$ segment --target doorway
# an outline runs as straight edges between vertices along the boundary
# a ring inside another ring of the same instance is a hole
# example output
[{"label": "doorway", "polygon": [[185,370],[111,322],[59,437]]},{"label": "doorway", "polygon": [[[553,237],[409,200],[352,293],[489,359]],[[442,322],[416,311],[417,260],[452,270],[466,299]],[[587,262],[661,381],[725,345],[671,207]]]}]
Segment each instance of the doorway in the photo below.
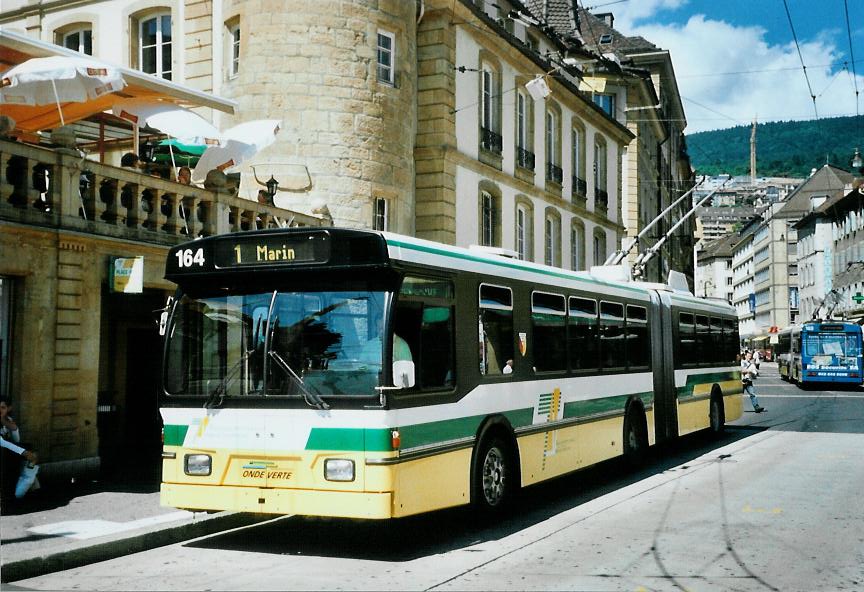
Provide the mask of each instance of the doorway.
[{"label": "doorway", "polygon": [[165,306],[165,293],[153,290],[137,295],[107,293],[103,295],[102,332],[98,413],[99,449],[103,477],[119,483],[137,486],[157,487],[161,479],[161,420],[158,407],[158,378],[161,368],[161,340],[153,312]]}]

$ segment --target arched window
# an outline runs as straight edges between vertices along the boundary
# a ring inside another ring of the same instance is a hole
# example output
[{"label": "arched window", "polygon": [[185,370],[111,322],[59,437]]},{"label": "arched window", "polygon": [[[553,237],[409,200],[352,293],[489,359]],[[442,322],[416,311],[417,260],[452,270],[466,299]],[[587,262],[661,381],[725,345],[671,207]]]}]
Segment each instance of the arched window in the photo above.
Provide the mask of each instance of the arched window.
[{"label": "arched window", "polygon": [[554,102],[550,102],[545,113],[545,134],[546,166],[546,181],[561,185],[563,178],[563,171],[561,167],[561,112],[559,107]]},{"label": "arched window", "polygon": [[514,247],[520,259],[529,261],[533,260],[533,208],[529,199],[523,196],[516,196]]},{"label": "arched window", "polygon": [[479,201],[479,244],[485,246],[490,246],[501,247],[501,194],[499,189],[494,184],[487,181],[480,182]]},{"label": "arched window", "polygon": [[583,270],[585,267],[585,234],[584,223],[580,220],[574,218],[571,223],[570,238],[570,264],[572,270]]},{"label": "arched window", "polygon": [[481,51],[480,62],[480,93],[479,108],[480,132],[481,148],[499,156],[502,151],[501,120],[501,96],[500,67],[494,57]]},{"label": "arched window", "polygon": [[603,265],[607,257],[607,243],[605,230],[601,228],[595,228],[593,234],[593,247],[594,265]]},{"label": "arched window", "polygon": [[594,149],[594,186],[595,210],[605,211],[608,207],[608,165],[607,144],[605,139],[600,133],[595,134]]},{"label": "arched window", "polygon": [[584,199],[587,197],[587,183],[585,175],[585,131],[580,121],[574,116],[571,132],[571,148],[572,184],[572,196]]},{"label": "arched window", "polygon": [[561,217],[559,212],[553,207],[546,208],[544,224],[544,261],[546,265],[560,267],[561,263]]},{"label": "arched window", "polygon": [[231,78],[238,76],[240,72],[240,62],[241,32],[239,17],[226,22],[225,26],[226,38],[225,46],[228,77]]},{"label": "arched window", "polygon": [[535,162],[535,156],[533,152],[533,101],[524,89],[525,88],[521,88],[517,91],[516,98],[516,163],[518,167],[534,170]]},{"label": "arched window", "polygon": [[55,33],[56,43],[68,49],[87,55],[93,55],[92,42],[92,27],[91,23],[78,23],[61,29]]},{"label": "arched window", "polygon": [[142,71],[171,81],[173,68],[172,33],[172,19],[170,10],[165,9],[157,12],[150,12],[143,14],[136,19],[137,25],[135,29],[137,35],[136,46],[137,68]]}]

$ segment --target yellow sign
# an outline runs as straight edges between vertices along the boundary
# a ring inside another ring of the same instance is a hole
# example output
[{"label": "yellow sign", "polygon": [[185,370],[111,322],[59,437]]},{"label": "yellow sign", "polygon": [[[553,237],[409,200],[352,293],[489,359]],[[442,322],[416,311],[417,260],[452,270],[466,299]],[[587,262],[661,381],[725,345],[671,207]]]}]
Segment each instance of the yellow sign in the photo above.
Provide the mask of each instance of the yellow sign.
[{"label": "yellow sign", "polygon": [[143,256],[138,256],[129,258],[119,257],[112,258],[109,271],[109,288],[110,292],[121,293],[143,293],[143,274],[144,260]]},{"label": "yellow sign", "polygon": [[580,91],[595,92],[599,92],[601,93],[605,91],[606,82],[606,78],[590,77],[585,77],[580,81],[579,88]]}]

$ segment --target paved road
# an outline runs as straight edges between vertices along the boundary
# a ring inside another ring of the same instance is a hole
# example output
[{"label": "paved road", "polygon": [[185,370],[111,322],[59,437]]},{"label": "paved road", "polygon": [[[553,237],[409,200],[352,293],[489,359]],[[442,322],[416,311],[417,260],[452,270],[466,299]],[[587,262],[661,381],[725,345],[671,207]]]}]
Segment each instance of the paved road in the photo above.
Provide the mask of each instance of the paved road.
[{"label": "paved road", "polygon": [[286,517],[249,527],[14,584],[33,589],[142,590],[267,590],[288,589],[321,590],[864,590],[864,513],[861,502],[864,482],[860,450],[864,449],[864,391],[802,391],[777,379],[775,368],[765,365],[757,386],[767,414],[746,413],[718,442],[699,437],[688,438],[634,474],[613,463],[525,491],[517,513],[495,524],[477,524],[466,509],[447,511],[392,523],[375,523]]}]

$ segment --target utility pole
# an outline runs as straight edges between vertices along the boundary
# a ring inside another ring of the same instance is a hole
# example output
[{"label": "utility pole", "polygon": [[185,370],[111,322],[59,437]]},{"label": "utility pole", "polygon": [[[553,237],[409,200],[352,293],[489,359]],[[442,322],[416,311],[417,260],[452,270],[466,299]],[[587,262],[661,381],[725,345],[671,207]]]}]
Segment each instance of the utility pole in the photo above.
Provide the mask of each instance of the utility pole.
[{"label": "utility pole", "polygon": [[756,133],[757,121],[755,116],[753,117],[750,142],[750,171],[751,185],[755,185],[756,175]]}]

